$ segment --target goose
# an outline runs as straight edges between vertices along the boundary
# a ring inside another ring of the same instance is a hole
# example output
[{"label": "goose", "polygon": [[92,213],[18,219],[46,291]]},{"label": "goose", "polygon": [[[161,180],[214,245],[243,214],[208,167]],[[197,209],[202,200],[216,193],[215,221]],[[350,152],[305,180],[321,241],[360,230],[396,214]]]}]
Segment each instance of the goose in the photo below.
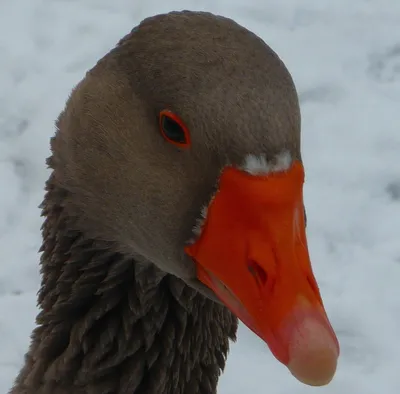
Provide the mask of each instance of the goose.
[{"label": "goose", "polygon": [[46,184],[42,208],[41,285],[38,294],[38,313],[29,348],[9,394],[215,394],[229,351],[230,341],[236,341],[238,319],[263,340],[274,356],[299,381],[312,387],[329,384],[335,374],[339,355],[339,343],[327,315],[312,268],[307,243],[303,189],[305,174],[300,150],[301,124],[298,96],[291,75],[276,53],[259,37],[231,19],[205,12],[179,11],[152,16],[145,19],[94,65],[74,88],[56,122],[56,131],[50,142],[52,153],[46,162],[51,172]]}]

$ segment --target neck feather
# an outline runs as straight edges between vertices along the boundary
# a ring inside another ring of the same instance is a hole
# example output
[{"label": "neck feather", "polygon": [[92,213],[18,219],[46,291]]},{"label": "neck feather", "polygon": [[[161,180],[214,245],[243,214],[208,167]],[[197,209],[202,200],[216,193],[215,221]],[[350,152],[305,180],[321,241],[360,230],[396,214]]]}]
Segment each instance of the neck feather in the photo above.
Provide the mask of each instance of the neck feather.
[{"label": "neck feather", "polygon": [[23,366],[9,394],[177,394],[214,394],[220,374],[224,368],[230,340],[235,340],[237,320],[227,309],[205,298],[176,277],[163,273],[150,263],[140,263],[120,253],[116,253],[111,243],[86,238],[84,234],[70,229],[68,216],[63,207],[66,192],[54,186],[51,177],[47,185],[47,193],[42,207],[45,220],[42,228],[43,238],[41,261],[42,284],[38,296],[40,311],[37,317],[37,326],[32,334],[32,341]]}]

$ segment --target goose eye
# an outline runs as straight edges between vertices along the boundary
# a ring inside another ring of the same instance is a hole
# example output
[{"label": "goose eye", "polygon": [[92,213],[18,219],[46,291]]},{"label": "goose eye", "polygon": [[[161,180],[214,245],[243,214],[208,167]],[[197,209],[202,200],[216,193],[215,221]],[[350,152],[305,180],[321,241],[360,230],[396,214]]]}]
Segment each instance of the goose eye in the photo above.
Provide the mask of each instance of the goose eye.
[{"label": "goose eye", "polygon": [[186,148],[190,146],[190,135],[188,129],[183,122],[177,115],[172,112],[168,110],[164,110],[160,112],[159,119],[159,124],[160,130],[164,138],[169,142],[182,148]]}]

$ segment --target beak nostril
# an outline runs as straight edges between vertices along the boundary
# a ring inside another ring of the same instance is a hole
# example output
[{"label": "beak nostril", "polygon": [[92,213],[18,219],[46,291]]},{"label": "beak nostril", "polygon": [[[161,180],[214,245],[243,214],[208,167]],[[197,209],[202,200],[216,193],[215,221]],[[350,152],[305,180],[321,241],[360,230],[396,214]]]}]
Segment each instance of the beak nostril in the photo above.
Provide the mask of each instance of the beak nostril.
[{"label": "beak nostril", "polygon": [[267,283],[268,276],[266,272],[257,262],[253,260],[249,260],[248,265],[248,269],[251,274],[255,279],[257,282],[259,286],[263,286]]}]

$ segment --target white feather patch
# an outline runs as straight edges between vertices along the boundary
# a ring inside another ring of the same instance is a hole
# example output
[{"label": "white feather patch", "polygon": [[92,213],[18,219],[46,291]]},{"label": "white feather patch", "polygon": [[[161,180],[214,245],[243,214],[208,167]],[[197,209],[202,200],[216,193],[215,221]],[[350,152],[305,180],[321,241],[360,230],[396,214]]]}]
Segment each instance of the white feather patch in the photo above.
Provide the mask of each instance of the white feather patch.
[{"label": "white feather patch", "polygon": [[272,172],[276,172],[285,171],[291,166],[292,162],[291,156],[289,152],[283,152],[275,157],[274,161],[268,161],[265,156],[260,155],[258,156],[251,154],[247,155],[241,168],[243,170],[250,174],[255,175],[265,175]]},{"label": "white feather patch", "polygon": [[[188,244],[193,244],[200,236],[202,232],[205,221],[207,216],[209,203],[207,206],[203,206],[201,210],[200,217],[196,219],[196,223],[193,228],[192,230],[193,234],[194,237],[188,241]],[[214,198],[211,198],[211,202],[212,200]]]}]

